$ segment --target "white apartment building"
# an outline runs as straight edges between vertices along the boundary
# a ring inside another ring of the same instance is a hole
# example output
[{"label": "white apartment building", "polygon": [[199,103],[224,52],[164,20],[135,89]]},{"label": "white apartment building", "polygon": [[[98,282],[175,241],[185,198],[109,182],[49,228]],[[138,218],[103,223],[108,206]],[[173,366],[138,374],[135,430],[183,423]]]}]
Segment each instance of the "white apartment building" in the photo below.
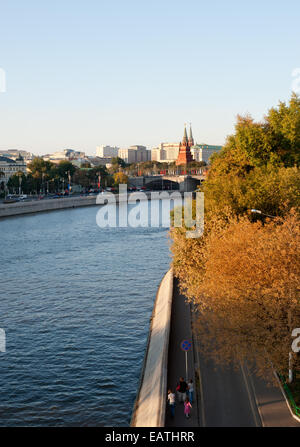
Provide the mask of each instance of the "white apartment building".
[{"label": "white apartment building", "polygon": [[161,144],[157,147],[152,149],[151,152],[151,157],[152,161],[155,161],[169,163],[176,161],[178,156],[180,143],[159,143]]},{"label": "white apartment building", "polygon": [[164,162],[166,157],[165,151],[161,149],[158,147],[151,149],[151,160],[154,161],[160,162]]},{"label": "white apartment building", "polygon": [[211,156],[213,153],[218,152],[222,149],[222,146],[218,146],[203,144],[197,144],[191,148],[191,152],[193,157],[195,161],[201,162],[202,161],[208,164]]},{"label": "white apartment building", "polygon": [[102,145],[96,148],[96,156],[102,158],[110,158],[117,157],[119,148],[118,147],[114,147]]},{"label": "white apartment building", "polygon": [[136,163],[136,152],[134,149],[122,148],[118,150],[118,157],[122,159],[128,164]]},{"label": "white apartment building", "polygon": [[134,146],[130,146],[129,149],[132,149],[136,151],[136,163],[150,161],[151,159],[151,151],[148,151],[146,147],[145,146],[137,145],[132,145]]},{"label": "white apartment building", "polygon": [[124,160],[128,164],[144,162],[152,160],[151,159],[151,151],[148,151],[146,147],[144,146],[137,145],[133,145],[128,148],[120,149],[119,148],[118,155],[118,156]]},{"label": "white apartment building", "polygon": [[4,185],[6,185],[10,177],[19,172],[26,174],[27,170],[26,168],[26,164],[24,160],[21,156],[15,160],[6,157],[0,156],[0,185],[3,181]]}]

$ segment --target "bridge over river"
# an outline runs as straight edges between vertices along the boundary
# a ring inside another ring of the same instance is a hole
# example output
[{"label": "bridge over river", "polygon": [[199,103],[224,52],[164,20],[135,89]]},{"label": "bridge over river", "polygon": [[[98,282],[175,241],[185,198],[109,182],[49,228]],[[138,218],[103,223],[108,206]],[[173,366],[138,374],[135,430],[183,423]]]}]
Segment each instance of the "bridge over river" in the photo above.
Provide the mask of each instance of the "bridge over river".
[{"label": "bridge over river", "polygon": [[195,190],[201,183],[206,177],[201,173],[197,173],[195,174],[160,174],[154,175],[133,177],[129,177],[129,186],[140,187],[138,188],[145,187],[152,190],[178,190],[182,192],[190,192]]}]

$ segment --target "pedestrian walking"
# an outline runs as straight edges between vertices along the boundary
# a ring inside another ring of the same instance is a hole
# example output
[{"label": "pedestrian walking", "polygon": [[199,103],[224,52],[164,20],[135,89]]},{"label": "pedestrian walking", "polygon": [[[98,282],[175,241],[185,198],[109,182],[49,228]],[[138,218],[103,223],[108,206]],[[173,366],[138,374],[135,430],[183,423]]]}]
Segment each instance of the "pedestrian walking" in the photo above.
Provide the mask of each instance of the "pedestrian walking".
[{"label": "pedestrian walking", "polygon": [[176,389],[177,389],[178,399],[179,402],[185,402],[186,395],[188,388],[187,384],[183,378],[184,377],[180,377],[179,383]]},{"label": "pedestrian walking", "polygon": [[191,378],[188,383],[188,394],[189,400],[192,405],[193,402],[194,392],[194,388],[193,381]]},{"label": "pedestrian walking", "polygon": [[175,392],[174,394],[170,388],[168,391],[168,401],[170,409],[171,414],[171,418],[173,419],[175,415]]},{"label": "pedestrian walking", "polygon": [[190,418],[190,414],[192,406],[190,402],[188,397],[186,397],[184,404],[184,413],[186,417],[186,418]]}]

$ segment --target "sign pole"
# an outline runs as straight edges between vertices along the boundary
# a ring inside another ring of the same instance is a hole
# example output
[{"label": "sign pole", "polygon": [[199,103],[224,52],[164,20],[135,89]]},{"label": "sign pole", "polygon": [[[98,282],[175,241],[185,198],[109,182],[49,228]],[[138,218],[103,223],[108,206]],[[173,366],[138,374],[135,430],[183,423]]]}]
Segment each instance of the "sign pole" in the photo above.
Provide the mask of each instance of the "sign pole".
[{"label": "sign pole", "polygon": [[192,342],[189,340],[183,340],[180,345],[181,349],[185,352],[186,374],[186,379],[188,382],[188,356],[187,354],[189,350],[190,350],[192,346]]},{"label": "sign pole", "polygon": [[185,351],[186,363],[186,381],[188,381],[188,362],[187,355],[187,351]]}]

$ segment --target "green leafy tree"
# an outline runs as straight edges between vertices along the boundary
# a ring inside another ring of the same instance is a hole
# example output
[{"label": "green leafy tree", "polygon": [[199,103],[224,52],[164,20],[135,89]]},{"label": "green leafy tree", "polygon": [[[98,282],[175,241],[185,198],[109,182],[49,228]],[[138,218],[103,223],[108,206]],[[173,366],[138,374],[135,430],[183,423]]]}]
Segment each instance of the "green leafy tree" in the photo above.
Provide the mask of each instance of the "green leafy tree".
[{"label": "green leafy tree", "polygon": [[82,162],[80,166],[82,168],[91,168],[91,166],[90,162],[89,162],[85,161],[87,162]]},{"label": "green leafy tree", "polygon": [[61,161],[60,161],[56,168],[57,170],[58,176],[67,180],[68,178],[69,172],[71,176],[73,176],[76,170],[76,168],[72,163],[68,161],[63,160]]},{"label": "green leafy tree", "polygon": [[118,157],[113,157],[111,160],[111,164],[113,165],[117,165],[123,168],[127,167],[126,166],[126,163],[122,158]]}]

